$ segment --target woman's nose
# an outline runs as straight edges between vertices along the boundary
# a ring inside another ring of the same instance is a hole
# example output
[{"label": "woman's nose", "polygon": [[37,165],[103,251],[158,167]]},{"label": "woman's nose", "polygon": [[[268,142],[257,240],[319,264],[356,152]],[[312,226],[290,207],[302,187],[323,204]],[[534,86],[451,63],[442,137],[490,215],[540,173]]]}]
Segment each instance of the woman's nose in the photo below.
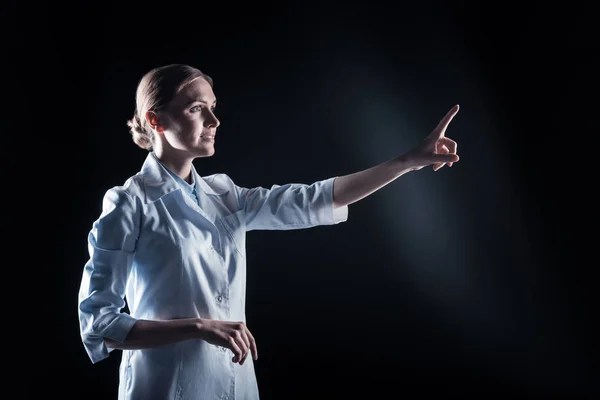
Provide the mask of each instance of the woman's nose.
[{"label": "woman's nose", "polygon": [[209,111],[209,114],[205,120],[205,125],[208,127],[212,127],[216,128],[220,125],[220,121],[217,118],[212,111]]}]

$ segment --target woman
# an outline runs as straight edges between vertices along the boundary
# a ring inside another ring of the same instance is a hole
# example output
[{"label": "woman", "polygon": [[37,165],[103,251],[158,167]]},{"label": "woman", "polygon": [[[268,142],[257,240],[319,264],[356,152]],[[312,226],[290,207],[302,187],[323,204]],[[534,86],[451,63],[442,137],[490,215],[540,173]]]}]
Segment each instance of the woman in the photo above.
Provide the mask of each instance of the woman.
[{"label": "woman", "polygon": [[[88,238],[90,257],[84,268],[79,295],[79,318],[83,344],[93,364],[103,359],[114,349],[123,350],[120,370],[119,399],[259,399],[259,394],[253,363],[258,357],[256,341],[245,323],[245,232],[258,229],[289,230],[336,224],[347,220],[348,205],[360,200],[407,172],[433,164],[434,171],[458,161],[455,142],[445,136],[445,130],[459,108],[454,106],[436,128],[418,147],[398,157],[361,172],[319,181],[311,185],[291,184],[268,188],[239,188],[225,173],[201,177],[192,164],[194,159],[213,155],[217,128],[220,123],[215,114],[216,99],[211,78],[199,70],[188,65],[174,64],[152,69],[139,82],[136,95],[136,112],[128,124],[136,144],[149,152],[141,170],[122,185],[111,188],[104,196],[101,216],[94,222]],[[122,312],[126,300],[130,313]]]}]

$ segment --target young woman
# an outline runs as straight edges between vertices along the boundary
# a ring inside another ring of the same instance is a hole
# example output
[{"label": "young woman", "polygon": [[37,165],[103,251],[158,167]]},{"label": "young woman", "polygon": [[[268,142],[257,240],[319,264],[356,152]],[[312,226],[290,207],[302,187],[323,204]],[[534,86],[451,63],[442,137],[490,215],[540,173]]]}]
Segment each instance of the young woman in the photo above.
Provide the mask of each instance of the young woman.
[{"label": "young woman", "polygon": [[[408,152],[374,167],[349,175],[329,178],[309,185],[293,184],[248,188],[237,186],[226,174],[198,175],[192,160],[213,155],[219,121],[215,115],[216,100],[211,78],[196,68],[174,63],[151,70],[139,82],[136,95],[137,111],[128,123],[135,143],[149,153],[140,171],[122,185],[111,188],[104,196],[101,215],[94,223],[88,237],[90,257],[84,268],[78,299],[81,335],[84,346],[93,364],[103,359],[114,349],[123,350],[120,370],[119,399],[246,399],[259,399],[259,393],[253,363],[258,357],[256,340],[245,323],[246,266],[245,259],[245,233],[257,229],[286,230],[336,224],[347,220],[348,206],[374,192],[404,174],[432,164],[434,171],[458,161],[455,142],[445,136],[446,128],[459,109],[455,105],[419,146]],[[122,312],[126,299],[130,314]]]}]

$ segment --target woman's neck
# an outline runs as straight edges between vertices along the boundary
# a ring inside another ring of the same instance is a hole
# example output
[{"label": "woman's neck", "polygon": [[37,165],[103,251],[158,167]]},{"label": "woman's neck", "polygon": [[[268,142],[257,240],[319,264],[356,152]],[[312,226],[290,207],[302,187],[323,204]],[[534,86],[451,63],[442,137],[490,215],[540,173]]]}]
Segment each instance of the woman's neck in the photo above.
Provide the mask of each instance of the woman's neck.
[{"label": "woman's neck", "polygon": [[162,163],[171,171],[184,180],[189,183],[193,182],[192,181],[191,173],[192,163],[192,159],[185,158],[179,157],[175,157],[169,156],[163,152],[164,153],[159,153],[155,152],[155,154],[160,161]]}]

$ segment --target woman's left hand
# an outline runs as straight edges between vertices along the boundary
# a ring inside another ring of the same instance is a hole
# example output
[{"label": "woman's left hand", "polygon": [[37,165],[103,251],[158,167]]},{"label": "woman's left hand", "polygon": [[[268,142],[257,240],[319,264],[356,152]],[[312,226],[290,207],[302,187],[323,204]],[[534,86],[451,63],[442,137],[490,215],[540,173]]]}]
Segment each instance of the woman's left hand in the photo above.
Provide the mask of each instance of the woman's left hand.
[{"label": "woman's left hand", "polygon": [[454,117],[458,112],[459,106],[455,105],[445,116],[438,125],[424,140],[422,144],[405,154],[403,158],[410,170],[419,170],[424,167],[433,164],[433,170],[437,171],[445,165],[451,166],[460,159],[457,154],[457,143],[449,138],[445,136],[446,129]]}]

